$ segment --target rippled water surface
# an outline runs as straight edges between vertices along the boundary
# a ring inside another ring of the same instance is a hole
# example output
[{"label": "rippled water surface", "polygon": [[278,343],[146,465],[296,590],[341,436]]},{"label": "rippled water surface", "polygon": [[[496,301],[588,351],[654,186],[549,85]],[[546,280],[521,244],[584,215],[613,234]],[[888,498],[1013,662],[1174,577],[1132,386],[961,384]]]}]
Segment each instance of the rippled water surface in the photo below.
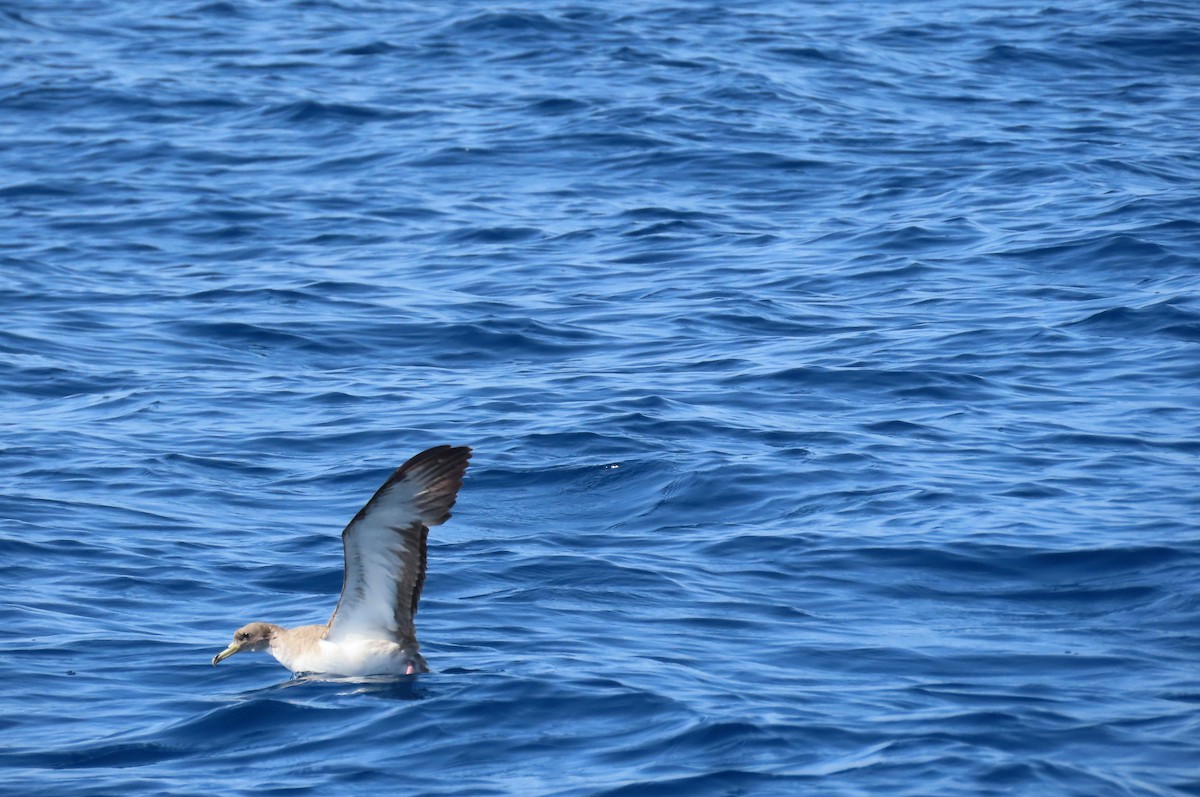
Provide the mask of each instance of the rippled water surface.
[{"label": "rippled water surface", "polygon": [[[1190,1],[665,3],[62,2],[0,3],[0,681],[0,791],[36,795],[1200,795],[1200,16]],[[477,449],[452,522],[434,530],[419,630],[434,673],[413,682],[296,680],[265,655],[208,663],[242,621],[323,622],[341,586],[340,529],[396,464],[437,442]]]}]

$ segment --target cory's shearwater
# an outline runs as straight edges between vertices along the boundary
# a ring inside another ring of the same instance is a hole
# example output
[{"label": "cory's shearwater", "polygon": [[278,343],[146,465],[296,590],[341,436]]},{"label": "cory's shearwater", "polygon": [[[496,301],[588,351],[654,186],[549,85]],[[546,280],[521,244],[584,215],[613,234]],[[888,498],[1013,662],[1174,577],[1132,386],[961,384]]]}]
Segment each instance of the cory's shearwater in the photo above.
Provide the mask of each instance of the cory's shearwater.
[{"label": "cory's shearwater", "polygon": [[344,568],[342,592],[337,606],[327,624],[286,628],[263,622],[252,622],[235,631],[232,643],[212,659],[213,665],[241,651],[268,651],[290,671],[351,676],[429,672],[415,635],[414,619],[425,578],[428,528],[448,520],[471,455],[471,448],[441,445],[418,454],[396,470],[343,530]]}]

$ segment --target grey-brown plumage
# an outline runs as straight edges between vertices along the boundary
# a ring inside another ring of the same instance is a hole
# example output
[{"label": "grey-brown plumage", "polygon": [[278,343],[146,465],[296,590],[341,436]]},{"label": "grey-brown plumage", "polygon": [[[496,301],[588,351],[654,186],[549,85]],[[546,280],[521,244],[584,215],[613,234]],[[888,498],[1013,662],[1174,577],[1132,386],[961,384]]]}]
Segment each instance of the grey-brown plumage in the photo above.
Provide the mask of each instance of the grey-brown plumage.
[{"label": "grey-brown plumage", "polygon": [[343,530],[344,580],[338,604],[326,625],[287,629],[264,623],[252,623],[235,632],[234,642],[213,660],[214,664],[240,650],[268,650],[293,672],[317,672],[350,675],[423,672],[428,670],[416,638],[414,621],[426,575],[428,528],[448,520],[471,455],[471,448],[442,445],[416,455],[393,473]]}]

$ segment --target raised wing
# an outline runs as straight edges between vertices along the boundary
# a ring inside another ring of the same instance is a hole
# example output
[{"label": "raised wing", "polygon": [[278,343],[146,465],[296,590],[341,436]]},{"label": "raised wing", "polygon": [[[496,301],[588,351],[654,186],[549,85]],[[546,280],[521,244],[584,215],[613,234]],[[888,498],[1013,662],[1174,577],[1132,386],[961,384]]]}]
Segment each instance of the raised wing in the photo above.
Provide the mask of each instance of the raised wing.
[{"label": "raised wing", "polygon": [[442,445],[417,454],[393,473],[342,532],[344,551],[344,579],[340,600],[329,621],[325,637],[336,642],[350,638],[389,639],[407,646],[415,642],[414,618],[425,577],[428,527],[444,523],[449,517],[471,455],[471,448]]}]

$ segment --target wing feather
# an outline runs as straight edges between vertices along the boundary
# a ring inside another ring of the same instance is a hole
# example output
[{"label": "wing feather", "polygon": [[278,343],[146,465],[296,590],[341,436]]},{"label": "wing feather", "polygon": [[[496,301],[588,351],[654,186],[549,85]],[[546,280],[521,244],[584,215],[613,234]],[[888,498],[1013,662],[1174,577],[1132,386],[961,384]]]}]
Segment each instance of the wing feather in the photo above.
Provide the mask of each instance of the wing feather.
[{"label": "wing feather", "polygon": [[449,519],[471,455],[471,448],[443,445],[428,449],[412,458],[392,474],[343,530],[344,578],[340,599],[327,625],[325,637],[333,641],[349,638],[390,639],[405,646],[416,645],[414,618],[425,579],[428,529]]}]

